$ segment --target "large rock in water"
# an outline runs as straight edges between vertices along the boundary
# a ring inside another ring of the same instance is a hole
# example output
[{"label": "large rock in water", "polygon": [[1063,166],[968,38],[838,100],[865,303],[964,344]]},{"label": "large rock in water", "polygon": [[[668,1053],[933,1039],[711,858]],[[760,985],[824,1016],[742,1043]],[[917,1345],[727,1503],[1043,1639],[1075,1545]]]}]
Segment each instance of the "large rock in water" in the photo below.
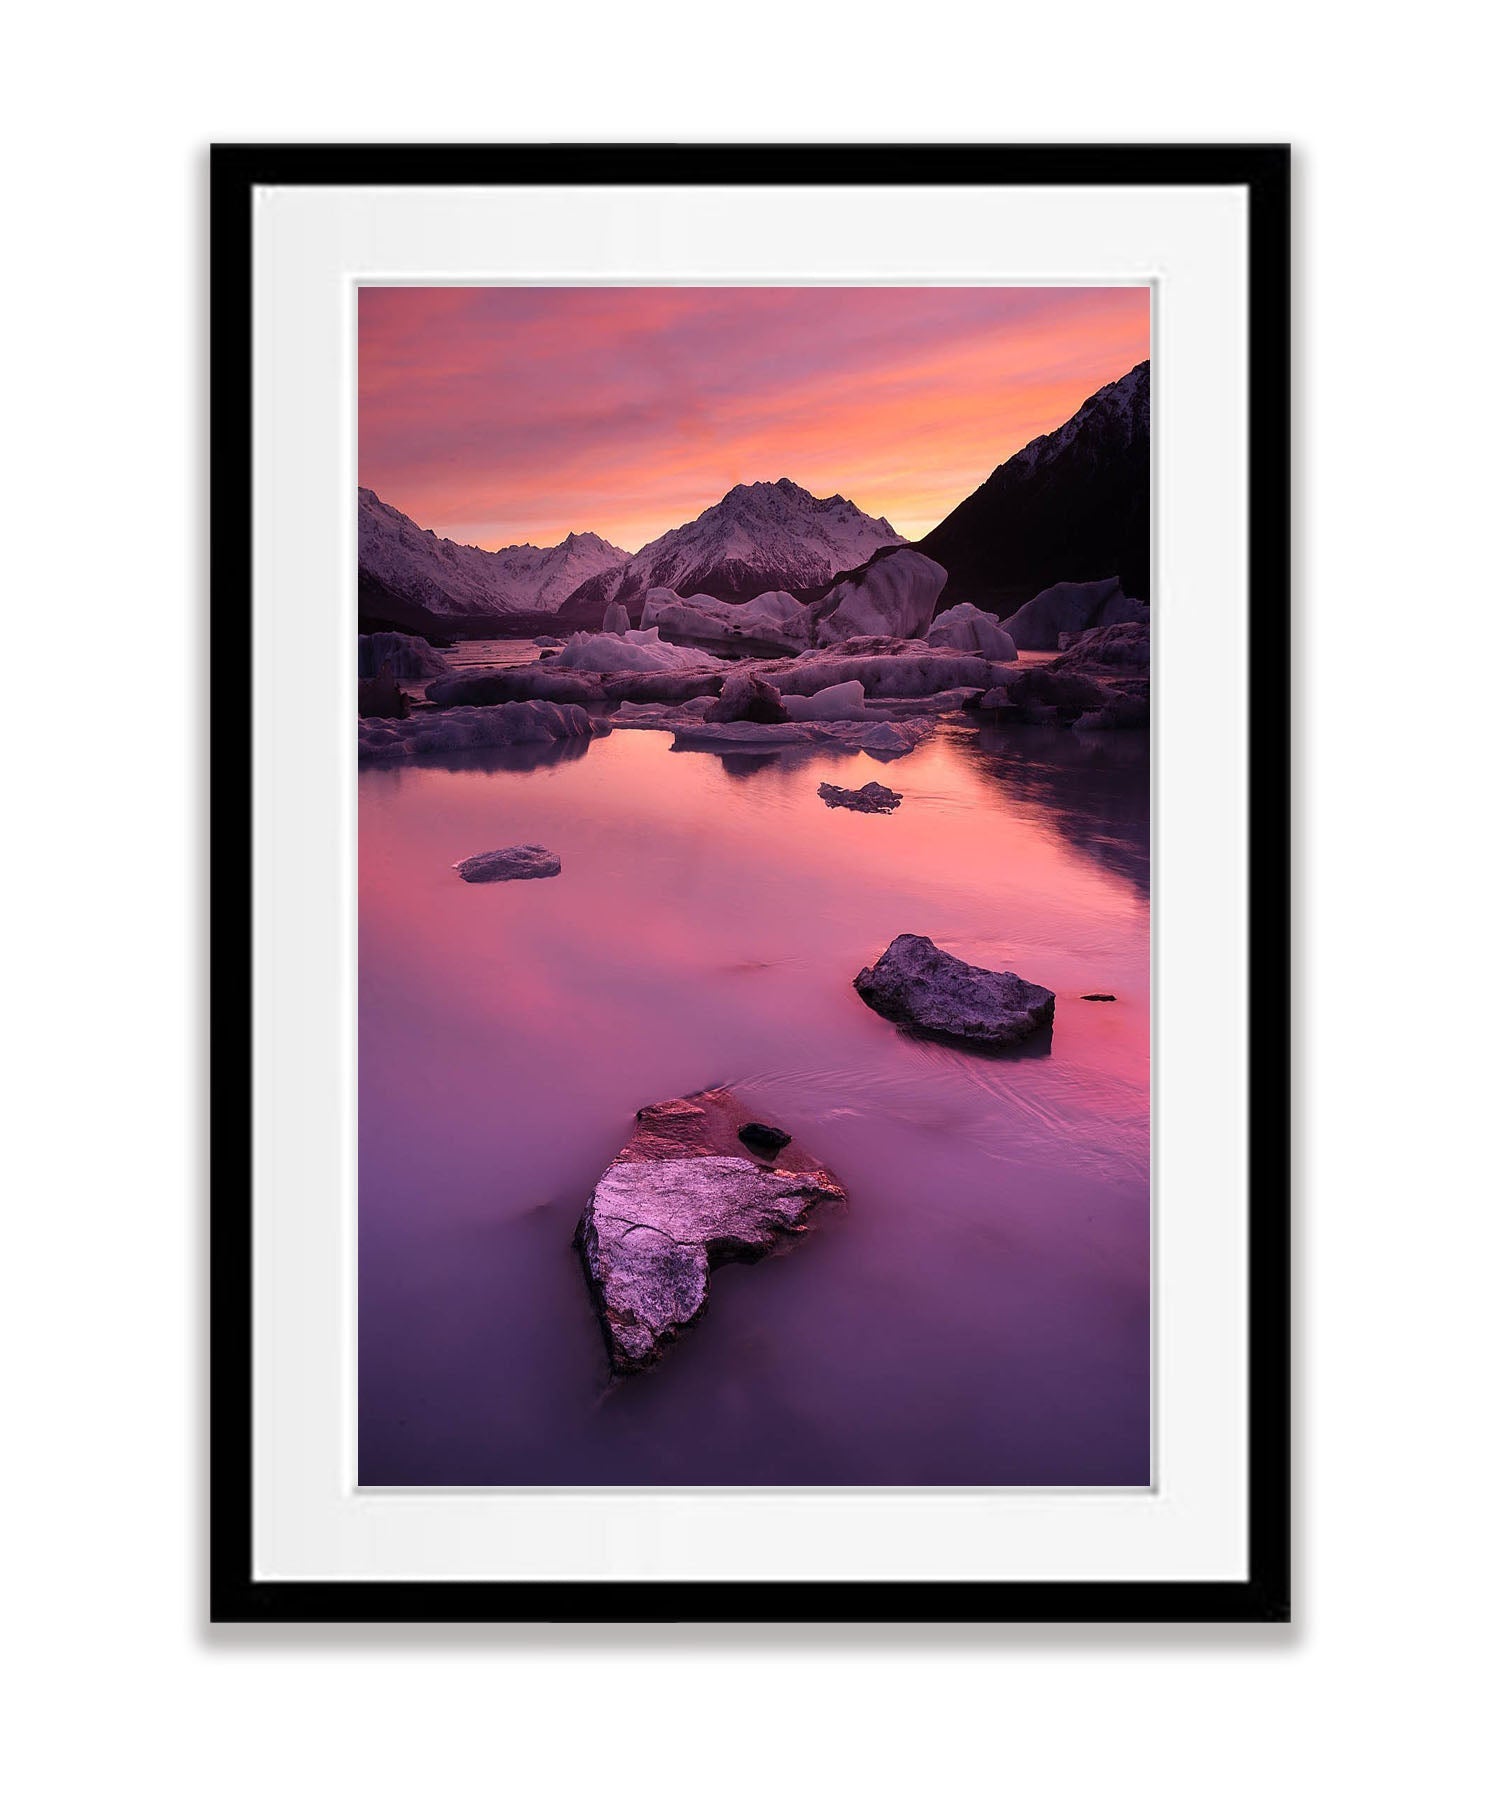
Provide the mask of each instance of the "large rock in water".
[{"label": "large rock in water", "polygon": [[936,603],[947,581],[946,570],[931,558],[909,548],[886,554],[836,585],[819,605],[818,643],[826,645],[858,636],[883,635],[908,639],[922,638],[932,621]]},{"label": "large rock in water", "polygon": [[539,845],[518,845],[473,855],[454,864],[454,869],[466,882],[479,883],[552,877],[561,873],[561,860],[556,854]]},{"label": "large rock in water", "polygon": [[1059,637],[1117,623],[1149,622],[1149,608],[1125,594],[1118,577],[1094,582],[1060,582],[1040,592],[1002,623],[1018,650],[1051,651],[1059,649]]},{"label": "large rock in water", "polygon": [[762,1123],[727,1089],[719,1088],[641,1108],[632,1137],[597,1182],[574,1234],[602,1326],[613,1372],[625,1375],[656,1363],[666,1346],[701,1314],[708,1300],[710,1269],[728,1260],[754,1261],[803,1232],[816,1204],[848,1197],[831,1173],[793,1142],[766,1155],[748,1154],[740,1131]]},{"label": "large rock in water", "polygon": [[1001,1047],[1019,1042],[1054,1019],[1055,993],[1009,972],[990,971],[965,962],[938,947],[926,936],[903,934],[895,939],[873,967],[860,970],[853,984],[865,1003],[883,1016],[915,1032],[988,1047]]},{"label": "large rock in water", "polygon": [[386,719],[405,720],[408,716],[410,708],[395,676],[386,671],[377,676],[357,681],[357,712],[360,719]]}]

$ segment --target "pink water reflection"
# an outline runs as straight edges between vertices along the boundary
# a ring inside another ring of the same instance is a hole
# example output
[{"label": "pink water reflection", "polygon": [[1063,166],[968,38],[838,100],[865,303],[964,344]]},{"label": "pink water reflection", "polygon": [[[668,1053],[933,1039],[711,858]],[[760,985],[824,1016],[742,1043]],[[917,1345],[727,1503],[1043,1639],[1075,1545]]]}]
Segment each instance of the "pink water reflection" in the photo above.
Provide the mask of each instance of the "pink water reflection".
[{"label": "pink water reflection", "polygon": [[[361,774],[361,1479],[367,1483],[1138,1482],[1149,1479],[1149,987],[1145,741],[1035,731],[991,742],[956,724],[914,755],[884,768],[861,756],[736,764],[673,749],[660,733],[617,732],[578,757],[523,771],[492,759]],[[787,1257],[718,1273],[708,1317],[652,1376],[605,1391],[603,1353],[568,1236],[585,1196],[642,1103],[730,1080],[835,1168],[852,1199]],[[1059,993],[1051,1046],[995,1060],[908,1039],[862,1006],[851,977],[903,930],[922,931],[972,961],[1016,969]],[[545,843],[563,858],[557,880],[470,888],[449,867],[472,852],[519,840]],[[828,810],[815,794],[822,778],[853,786],[878,776],[906,795],[887,818]]]}]

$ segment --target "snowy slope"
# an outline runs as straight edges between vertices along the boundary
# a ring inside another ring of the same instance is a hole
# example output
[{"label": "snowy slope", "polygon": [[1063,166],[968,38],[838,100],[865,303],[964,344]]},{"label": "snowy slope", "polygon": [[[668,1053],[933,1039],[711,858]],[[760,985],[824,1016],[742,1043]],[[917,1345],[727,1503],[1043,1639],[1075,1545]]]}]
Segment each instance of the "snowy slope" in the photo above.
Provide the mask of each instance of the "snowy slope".
[{"label": "snowy slope", "polygon": [[421,529],[410,518],[380,500],[371,489],[359,489],[359,568],[362,579],[441,618],[523,611],[555,611],[584,580],[624,565],[629,554],[593,533],[573,533],[553,547],[519,545],[496,551],[460,544]]},{"label": "snowy slope", "polygon": [[681,595],[704,594],[723,600],[743,600],[771,590],[798,591],[826,585],[835,576],[860,565],[880,549],[905,542],[883,518],[873,519],[839,494],[820,500],[787,478],[737,486],[697,518],[647,544],[622,567],[585,581],[569,602],[570,611],[587,612],[612,599],[624,600],[635,613],[650,587],[670,588]]}]

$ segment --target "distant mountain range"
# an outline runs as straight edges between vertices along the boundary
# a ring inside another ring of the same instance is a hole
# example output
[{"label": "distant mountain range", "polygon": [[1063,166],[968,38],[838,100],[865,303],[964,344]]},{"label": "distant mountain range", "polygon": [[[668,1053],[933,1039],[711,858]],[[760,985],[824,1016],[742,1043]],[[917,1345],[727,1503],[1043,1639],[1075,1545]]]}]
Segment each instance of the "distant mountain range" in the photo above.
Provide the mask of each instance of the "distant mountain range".
[{"label": "distant mountain range", "polygon": [[1150,365],[1148,360],[1092,395],[1062,427],[1029,443],[1002,464],[917,545],[949,571],[944,606],[967,601],[1003,616],[1053,583],[1119,577],[1127,594],[1147,602],[1150,596]]},{"label": "distant mountain range", "polygon": [[[820,500],[788,478],[737,486],[695,519],[660,536],[633,555],[592,533],[573,533],[550,549],[523,544],[494,552],[436,537],[362,487],[359,491],[359,573],[361,630],[391,626],[432,636],[561,626],[596,629],[610,600],[621,600],[637,620],[646,591],[654,586],[736,602],[778,589],[816,600],[842,575],[862,568],[906,542],[884,518],[872,518],[839,494]],[[949,571],[943,605],[969,601],[1003,617],[1052,583],[1119,577],[1127,594],[1149,601],[1149,500],[1150,364],[1144,362],[1090,397],[1062,427],[1034,440],[1004,462],[916,546]]]},{"label": "distant mountain range", "polygon": [[552,614],[583,582],[628,563],[630,554],[592,533],[571,533],[555,547],[518,545],[495,551],[459,544],[423,529],[367,488],[359,489],[359,561],[361,614],[398,625],[406,622],[461,626],[506,614]]}]

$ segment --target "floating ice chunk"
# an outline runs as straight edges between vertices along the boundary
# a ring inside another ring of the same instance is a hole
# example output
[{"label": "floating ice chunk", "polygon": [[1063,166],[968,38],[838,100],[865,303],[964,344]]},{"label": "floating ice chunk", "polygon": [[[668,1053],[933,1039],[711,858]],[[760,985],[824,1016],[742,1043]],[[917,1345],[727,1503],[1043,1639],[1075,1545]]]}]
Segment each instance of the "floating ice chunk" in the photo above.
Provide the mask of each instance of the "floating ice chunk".
[{"label": "floating ice chunk", "polygon": [[1064,634],[1058,639],[1062,653],[1053,667],[1060,669],[1076,669],[1086,671],[1149,675],[1151,655],[1149,622],[1128,621],[1095,627],[1075,636]]},{"label": "floating ice chunk", "polygon": [[681,598],[670,589],[656,588],[648,592],[642,614],[642,628],[657,627],[668,639],[685,639],[703,643],[791,650],[808,643],[811,635],[811,612],[793,595],[784,591],[769,591],[744,602],[729,602],[702,593]]},{"label": "floating ice chunk", "polygon": [[811,695],[791,695],[784,697],[783,702],[788,717],[794,720],[848,720],[864,718],[866,712],[864,687],[858,680],[848,680],[822,689]]},{"label": "floating ice chunk", "polygon": [[757,672],[780,688],[784,699],[793,694],[811,695],[833,686],[854,681],[861,684],[867,698],[915,698],[934,695],[956,687],[988,687],[993,685],[993,664],[984,656],[931,648],[925,642],[869,636],[808,653],[784,662],[763,664]]},{"label": "floating ice chunk", "polygon": [[[812,720],[764,725],[742,722],[722,724],[680,717],[673,725],[676,744],[681,748],[769,752],[827,747],[862,750],[883,760],[904,756],[926,740],[936,728],[932,717],[873,722],[866,720]],[[647,723],[641,718],[630,723]]]},{"label": "floating ice chunk", "polygon": [[361,634],[358,640],[358,677],[363,680],[375,679],[383,674],[398,680],[410,680],[443,675],[450,669],[446,658],[423,637],[392,631]]},{"label": "floating ice chunk", "polygon": [[401,756],[415,756],[589,738],[609,732],[608,722],[593,717],[579,706],[533,700],[481,707],[457,707],[441,712],[420,712],[404,720],[362,720],[359,739],[360,756],[367,759]]},{"label": "floating ice chunk", "polygon": [[1059,649],[1059,637],[1117,623],[1149,622],[1149,607],[1125,594],[1117,577],[1091,582],[1060,582],[1040,592],[1002,623],[1019,650],[1052,651]]},{"label": "floating ice chunk", "polygon": [[663,642],[658,627],[642,630],[628,630],[619,636],[575,634],[553,660],[553,666],[587,672],[687,672],[720,670],[723,666],[717,658],[706,652]]},{"label": "floating ice chunk", "polygon": [[994,616],[969,603],[962,603],[936,615],[927,631],[927,641],[931,646],[978,653],[993,661],[1013,662],[1017,655],[1016,645]]},{"label": "floating ice chunk", "polygon": [[921,638],[932,621],[935,605],[947,581],[947,571],[932,559],[909,547],[878,558],[862,571],[838,583],[820,605],[822,616],[817,633],[819,644],[829,644],[860,635],[885,634],[906,638]]},{"label": "floating ice chunk", "polygon": [[719,699],[707,713],[705,717],[717,722],[749,721],[759,723],[782,723],[791,715],[782,701],[778,690],[747,669],[736,669],[726,676]]}]

